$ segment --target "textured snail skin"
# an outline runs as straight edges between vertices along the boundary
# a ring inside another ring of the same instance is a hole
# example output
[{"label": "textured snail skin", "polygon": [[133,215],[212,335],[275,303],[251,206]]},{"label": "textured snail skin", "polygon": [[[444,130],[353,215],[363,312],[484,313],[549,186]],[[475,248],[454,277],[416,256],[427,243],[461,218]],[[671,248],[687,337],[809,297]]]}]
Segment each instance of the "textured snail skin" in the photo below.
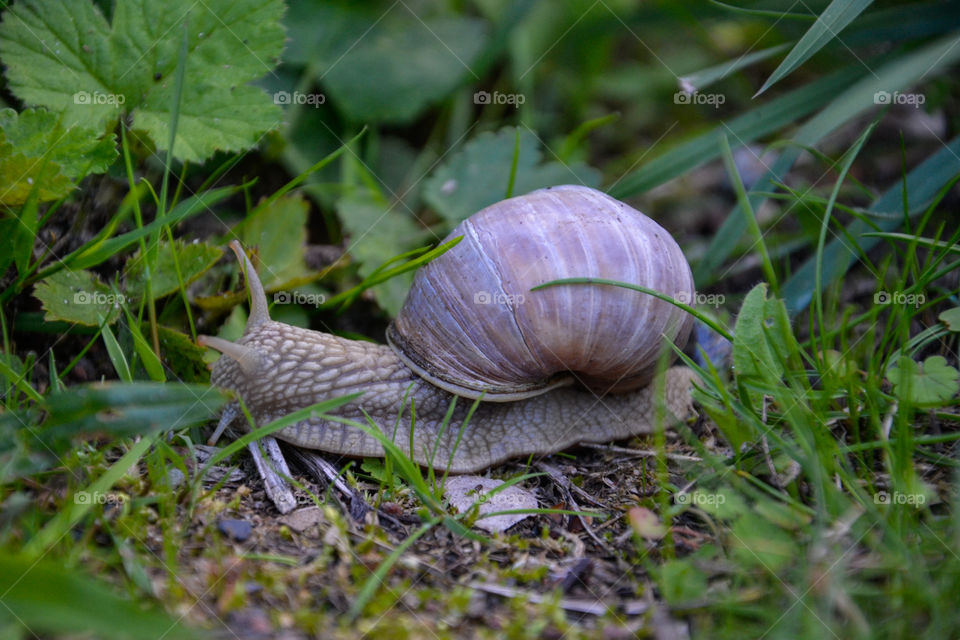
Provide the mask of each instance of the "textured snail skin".
[{"label": "textured snail skin", "polygon": [[[200,342],[224,353],[213,369],[211,383],[238,392],[259,426],[321,401],[361,391],[361,398],[336,410],[334,415],[369,425],[368,418],[417,463],[455,472],[473,472],[512,457],[556,452],[579,442],[604,442],[652,432],[658,421],[686,420],[690,415],[693,372],[683,367],[668,368],[662,380],[648,384],[656,369],[664,333],[682,347],[690,330],[691,318],[667,303],[617,287],[555,287],[518,300],[536,284],[579,273],[636,282],[674,296],[693,294],[692,275],[683,254],[668,233],[638,211],[587,187],[560,186],[504,201],[475,214],[460,227],[464,242],[423,268],[389,336],[395,348],[302,329],[270,320],[263,286],[238,242],[230,244],[244,266],[250,291],[251,313],[243,337],[235,343],[203,336]],[[353,456],[384,456],[380,442],[355,426],[314,417],[274,433],[275,437],[303,447]],[[536,347],[534,340],[557,332],[568,340]],[[468,374],[469,381],[443,375],[438,364]],[[561,372],[565,362],[576,372],[600,367],[603,376]],[[501,302],[477,304],[478,287]],[[476,396],[485,394],[466,426],[462,428]],[[535,352],[535,366],[523,364],[524,351]],[[654,401],[657,389],[664,392],[661,412]],[[457,406],[445,427],[443,422],[455,397]],[[525,327],[519,333],[507,331],[514,325]],[[472,334],[455,334],[453,325]]]},{"label": "textured snail skin", "polygon": [[[481,402],[461,434],[461,427],[473,401],[460,398],[445,431],[442,425],[453,395],[424,381],[405,366],[388,346],[351,340],[267,320],[248,328],[247,333],[235,344],[244,348],[249,358],[244,367],[231,357],[221,357],[214,367],[211,383],[238,391],[259,426],[299,409],[330,398],[362,391],[362,398],[337,410],[336,415],[367,424],[365,411],[385,434],[393,433],[392,441],[419,464],[457,473],[475,472],[512,457],[556,452],[579,442],[604,442],[652,432],[657,420],[653,390],[662,386],[665,396],[665,421],[684,420],[692,413],[690,391],[694,372],[684,367],[668,368],[662,385],[654,384],[631,393],[600,397],[589,391],[571,387],[556,389],[535,397],[510,403]],[[383,448],[377,440],[356,427],[314,417],[278,431],[273,436],[301,447],[352,456],[384,456]],[[411,451],[410,399],[416,404]],[[205,338],[204,342],[216,348],[217,339]]]}]

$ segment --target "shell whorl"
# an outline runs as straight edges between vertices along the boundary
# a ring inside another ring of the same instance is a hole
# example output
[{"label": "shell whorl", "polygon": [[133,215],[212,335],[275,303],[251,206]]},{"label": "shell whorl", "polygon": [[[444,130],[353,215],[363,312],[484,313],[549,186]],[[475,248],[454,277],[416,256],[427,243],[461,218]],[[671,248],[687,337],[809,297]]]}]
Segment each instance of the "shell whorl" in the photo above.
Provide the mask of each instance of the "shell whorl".
[{"label": "shell whorl", "polygon": [[459,395],[493,401],[510,401],[542,393],[575,380],[600,392],[621,392],[645,386],[654,374],[664,335],[682,348],[692,328],[692,317],[669,303],[633,291],[608,285],[566,285],[531,292],[532,287],[560,278],[593,277],[642,285],[681,300],[692,300],[694,286],[690,267],[672,236],[644,214],[594,189],[569,185],[540,190],[491,205],[458,225],[446,240],[463,235],[462,242],[418,271],[405,304],[387,333],[388,340],[408,366],[438,386]]}]

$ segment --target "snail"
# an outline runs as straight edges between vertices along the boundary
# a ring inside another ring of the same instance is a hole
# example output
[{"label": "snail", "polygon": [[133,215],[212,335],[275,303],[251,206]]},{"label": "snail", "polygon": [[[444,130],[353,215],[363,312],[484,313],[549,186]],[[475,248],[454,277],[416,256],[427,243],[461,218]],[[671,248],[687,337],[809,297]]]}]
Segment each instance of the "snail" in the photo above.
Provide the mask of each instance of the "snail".
[{"label": "snail", "polygon": [[[598,191],[581,186],[557,186],[501,201],[484,209],[459,224],[446,239],[462,236],[461,242],[419,270],[404,305],[387,332],[388,345],[348,339],[271,321],[262,284],[238,241],[230,243],[246,271],[252,309],[243,336],[236,342],[201,335],[200,343],[223,353],[212,369],[211,383],[238,392],[259,425],[323,400],[362,390],[360,398],[336,410],[336,415],[369,424],[367,416],[416,463],[456,473],[474,472],[513,457],[556,452],[582,442],[609,442],[652,431],[658,415],[684,421],[691,413],[692,370],[678,365],[666,369],[662,383],[651,384],[667,337],[681,349],[691,331],[692,319],[684,310],[652,296],[609,285],[558,285],[531,292],[531,287],[564,277],[596,277],[639,284],[678,299],[693,299],[692,271],[676,242],[664,229],[638,211]],[[360,457],[385,455],[381,443],[357,427],[313,417],[276,432],[274,437],[301,447]],[[660,403],[669,413],[658,411],[654,389],[664,391]],[[480,400],[465,427],[461,428],[476,398]],[[449,420],[444,421],[454,397],[459,396]]]}]

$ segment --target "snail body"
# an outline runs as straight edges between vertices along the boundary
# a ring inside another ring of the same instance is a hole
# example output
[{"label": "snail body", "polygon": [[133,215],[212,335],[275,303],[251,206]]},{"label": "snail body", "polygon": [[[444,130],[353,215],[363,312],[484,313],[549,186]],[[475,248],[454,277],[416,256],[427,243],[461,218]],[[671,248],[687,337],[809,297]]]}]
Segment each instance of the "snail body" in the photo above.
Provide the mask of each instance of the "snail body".
[{"label": "snail body", "polygon": [[[364,395],[334,412],[340,417],[368,423],[368,417],[417,463],[454,472],[473,472],[515,456],[556,452],[579,442],[606,442],[652,431],[656,421],[655,390],[660,389],[666,418],[684,419],[690,414],[692,371],[682,366],[668,369],[662,384],[651,384],[665,335],[682,348],[693,324],[687,313],[657,298],[609,285],[563,285],[530,292],[531,287],[563,277],[596,277],[639,284],[680,299],[693,296],[692,273],[678,246],[666,231],[634,209],[590,188],[567,186],[540,190],[492,205],[464,221],[447,238],[462,236],[464,240],[417,272],[409,297],[388,332],[389,346],[342,338],[271,321],[263,288],[248,258],[236,242],[230,244],[245,265],[252,309],[243,337],[234,343],[204,335],[202,343],[223,352],[210,377],[213,384],[238,391],[259,425],[308,405],[358,391]],[[383,448],[376,438],[353,426],[313,417],[276,432],[275,437],[303,447],[354,456],[383,456]],[[463,429],[474,398],[482,399]],[[460,395],[449,421],[444,420],[455,397]]]}]

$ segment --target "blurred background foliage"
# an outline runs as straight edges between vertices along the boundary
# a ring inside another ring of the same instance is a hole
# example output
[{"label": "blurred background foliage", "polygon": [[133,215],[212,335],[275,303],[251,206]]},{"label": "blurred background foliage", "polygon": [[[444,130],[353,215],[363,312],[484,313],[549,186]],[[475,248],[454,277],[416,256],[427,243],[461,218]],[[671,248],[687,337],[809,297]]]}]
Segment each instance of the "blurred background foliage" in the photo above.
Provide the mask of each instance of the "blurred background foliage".
[{"label": "blurred background foliage", "polygon": [[[25,625],[53,633],[82,628],[104,637],[156,637],[171,620],[155,611],[131,627],[132,603],[84,574],[103,572],[138,599],[187,602],[179,580],[198,564],[180,548],[201,549],[211,526],[185,531],[179,516],[206,508],[196,489],[173,486],[167,468],[187,474],[200,429],[226,400],[203,384],[209,375],[195,335],[203,330],[234,339],[243,331],[245,297],[233,264],[219,262],[224,242],[237,237],[256,252],[269,293],[295,289],[322,303],[274,306],[274,319],[375,339],[404,298],[411,272],[382,283],[384,274],[417,261],[464,217],[511,194],[563,183],[593,185],[635,205],[673,231],[693,265],[699,289],[725,292],[731,313],[759,279],[784,300],[784,344],[812,338],[815,314],[786,321],[819,304],[819,336],[802,344],[808,359],[770,365],[801,384],[770,389],[776,405],[802,408],[770,429],[757,392],[701,394],[729,456],[703,452],[704,464],[689,473],[706,489],[730,492],[729,506],[714,513],[717,540],[680,559],[669,544],[656,559],[639,546],[637,594],[652,580],[675,614],[697,616],[700,631],[744,638],[774,629],[784,637],[823,635],[825,628],[902,637],[927,624],[937,638],[956,635],[956,514],[945,503],[906,512],[871,504],[866,489],[882,486],[926,496],[955,494],[955,457],[932,448],[953,443],[955,413],[937,412],[929,433],[913,426],[927,410],[956,403],[956,370],[932,354],[956,337],[957,315],[936,319],[941,304],[958,305],[954,263],[960,158],[957,59],[960,55],[960,2],[692,2],[621,0],[482,0],[351,2],[292,0],[187,1],[2,0],[0,115],[0,285],[4,411],[0,415],[0,597],[22,620],[0,608],[0,637],[22,637]],[[37,45],[36,29],[59,23],[58,42],[72,43],[78,14],[96,22],[95,7],[120,34],[121,55],[102,56],[104,90],[131,91],[125,108],[101,108],[94,119],[69,100],[71,79],[53,49]],[[736,329],[741,343],[765,333],[759,318],[776,305],[759,286]],[[926,291],[928,304],[900,310],[871,304],[887,285]],[[687,516],[665,479],[657,500],[644,502],[666,521]],[[168,122],[179,70],[186,79],[180,130]],[[74,496],[120,489],[132,497],[118,504],[82,503]],[[774,453],[734,455],[742,443],[768,441]],[[77,290],[121,304],[70,305]],[[196,18],[180,41],[178,9]],[[196,115],[199,108],[223,118],[222,131]],[[203,31],[229,15],[232,33]],[[158,26],[162,48],[141,37]],[[225,100],[238,86],[248,102]],[[35,15],[27,29],[11,14]],[[113,73],[129,59],[137,73]],[[106,378],[120,380],[102,387],[81,384]]]}]

